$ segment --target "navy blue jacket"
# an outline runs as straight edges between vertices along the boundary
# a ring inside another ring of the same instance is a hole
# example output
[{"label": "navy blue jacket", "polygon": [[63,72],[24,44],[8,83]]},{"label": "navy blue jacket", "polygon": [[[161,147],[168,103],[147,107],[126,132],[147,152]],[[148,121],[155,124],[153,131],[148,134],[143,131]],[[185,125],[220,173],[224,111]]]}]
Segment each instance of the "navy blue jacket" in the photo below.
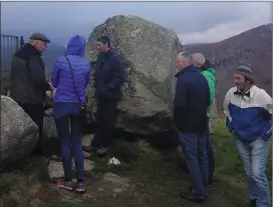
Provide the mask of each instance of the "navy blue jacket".
[{"label": "navy blue jacket", "polygon": [[208,119],[206,114],[207,108],[210,104],[210,100],[209,87],[205,77],[201,74],[199,70],[192,65],[190,65],[181,71],[176,74],[177,80],[175,96],[174,103],[174,109],[173,113],[175,125],[180,132],[191,133],[199,133],[203,132],[207,129],[208,125]]},{"label": "navy blue jacket", "polygon": [[98,99],[108,100],[109,99],[120,99],[122,95],[121,90],[121,86],[123,85],[125,77],[125,67],[122,58],[113,50],[111,49],[105,53],[101,53],[99,54],[96,62],[95,63],[94,86],[96,90],[96,95]]}]

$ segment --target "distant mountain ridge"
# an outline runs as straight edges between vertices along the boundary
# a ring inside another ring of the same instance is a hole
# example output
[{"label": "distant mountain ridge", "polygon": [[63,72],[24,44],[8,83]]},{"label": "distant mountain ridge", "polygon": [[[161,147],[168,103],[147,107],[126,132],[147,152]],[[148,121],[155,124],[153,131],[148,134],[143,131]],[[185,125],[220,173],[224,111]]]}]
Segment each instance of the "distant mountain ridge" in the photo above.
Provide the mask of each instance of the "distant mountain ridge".
[{"label": "distant mountain ridge", "polygon": [[208,43],[193,43],[191,44],[186,44],[183,46],[184,50],[193,49],[195,47],[197,47]]},{"label": "distant mountain ridge", "polygon": [[209,59],[216,69],[217,81],[217,95],[219,103],[222,103],[225,95],[229,88],[233,86],[232,79],[233,72],[235,68],[242,64],[250,66],[253,72],[257,86],[264,88],[270,95],[272,92],[272,24],[267,24],[249,30],[242,33],[233,37],[227,39],[216,43],[207,44],[203,44],[187,48],[188,51],[192,53],[198,52],[202,53]]}]

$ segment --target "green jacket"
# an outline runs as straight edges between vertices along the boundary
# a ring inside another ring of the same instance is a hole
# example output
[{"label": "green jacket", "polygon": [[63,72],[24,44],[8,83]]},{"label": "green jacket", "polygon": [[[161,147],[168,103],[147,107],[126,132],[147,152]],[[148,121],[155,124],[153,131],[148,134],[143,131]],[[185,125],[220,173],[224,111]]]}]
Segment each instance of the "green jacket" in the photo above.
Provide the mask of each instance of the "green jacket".
[{"label": "green jacket", "polygon": [[216,95],[216,91],[215,86],[216,88],[216,74],[215,70],[207,60],[206,61],[205,65],[201,68],[201,73],[206,79],[208,83],[210,92],[210,103],[211,103],[207,110],[207,116],[210,117],[211,115],[211,106],[213,103]]}]

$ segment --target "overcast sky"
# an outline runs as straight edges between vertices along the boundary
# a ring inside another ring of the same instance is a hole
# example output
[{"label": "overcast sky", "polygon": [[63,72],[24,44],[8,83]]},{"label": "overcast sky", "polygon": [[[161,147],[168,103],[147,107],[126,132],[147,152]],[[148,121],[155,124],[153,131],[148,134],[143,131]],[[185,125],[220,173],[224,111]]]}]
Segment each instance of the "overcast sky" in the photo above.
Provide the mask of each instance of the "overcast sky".
[{"label": "overcast sky", "polygon": [[84,35],[87,39],[94,27],[102,23],[109,17],[116,15],[135,15],[169,28],[175,31],[183,44],[207,42],[206,43],[219,41],[238,34],[249,29],[271,22],[271,5],[267,2],[1,2],[1,33],[11,33],[17,35],[26,35],[37,31],[46,33],[50,38],[65,44],[72,35],[77,34]]}]

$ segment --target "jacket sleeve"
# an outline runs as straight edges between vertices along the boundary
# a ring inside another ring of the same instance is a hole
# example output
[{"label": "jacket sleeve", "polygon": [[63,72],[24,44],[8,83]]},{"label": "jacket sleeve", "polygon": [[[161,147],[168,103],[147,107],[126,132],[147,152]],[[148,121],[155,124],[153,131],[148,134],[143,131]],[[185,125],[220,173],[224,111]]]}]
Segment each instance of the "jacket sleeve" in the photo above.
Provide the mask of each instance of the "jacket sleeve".
[{"label": "jacket sleeve", "polygon": [[57,88],[59,83],[59,63],[57,59],[54,63],[52,72],[51,77],[51,82],[54,88]]},{"label": "jacket sleeve", "polygon": [[213,104],[215,97],[215,79],[211,76],[213,75],[209,76],[208,75],[207,79],[209,87],[210,97],[210,104]]},{"label": "jacket sleeve", "polygon": [[232,118],[230,112],[229,105],[230,107],[230,97],[231,91],[229,90],[226,95],[224,101],[223,105],[224,113],[226,117],[226,125],[229,131],[232,132],[233,127],[232,126]]},{"label": "jacket sleeve", "polygon": [[28,65],[29,72],[31,81],[34,86],[38,89],[42,91],[46,91],[50,90],[50,86],[46,79],[44,70],[42,68],[40,64],[39,59],[35,56],[34,56],[30,58]]},{"label": "jacket sleeve", "polygon": [[176,125],[180,123],[182,123],[181,118],[182,118],[187,106],[187,93],[186,84],[182,78],[178,78],[177,81],[175,93],[174,104],[173,115],[174,121]]},{"label": "jacket sleeve", "polygon": [[113,79],[106,85],[106,90],[113,89],[120,87],[123,83],[125,78],[125,66],[123,62],[120,58],[116,57],[118,58],[114,58],[113,62],[112,62],[115,74]]},{"label": "jacket sleeve", "polygon": [[262,116],[264,120],[271,120],[272,118],[272,98],[267,94],[265,90],[262,90],[262,91],[260,99],[261,103],[263,103],[263,105]]}]

